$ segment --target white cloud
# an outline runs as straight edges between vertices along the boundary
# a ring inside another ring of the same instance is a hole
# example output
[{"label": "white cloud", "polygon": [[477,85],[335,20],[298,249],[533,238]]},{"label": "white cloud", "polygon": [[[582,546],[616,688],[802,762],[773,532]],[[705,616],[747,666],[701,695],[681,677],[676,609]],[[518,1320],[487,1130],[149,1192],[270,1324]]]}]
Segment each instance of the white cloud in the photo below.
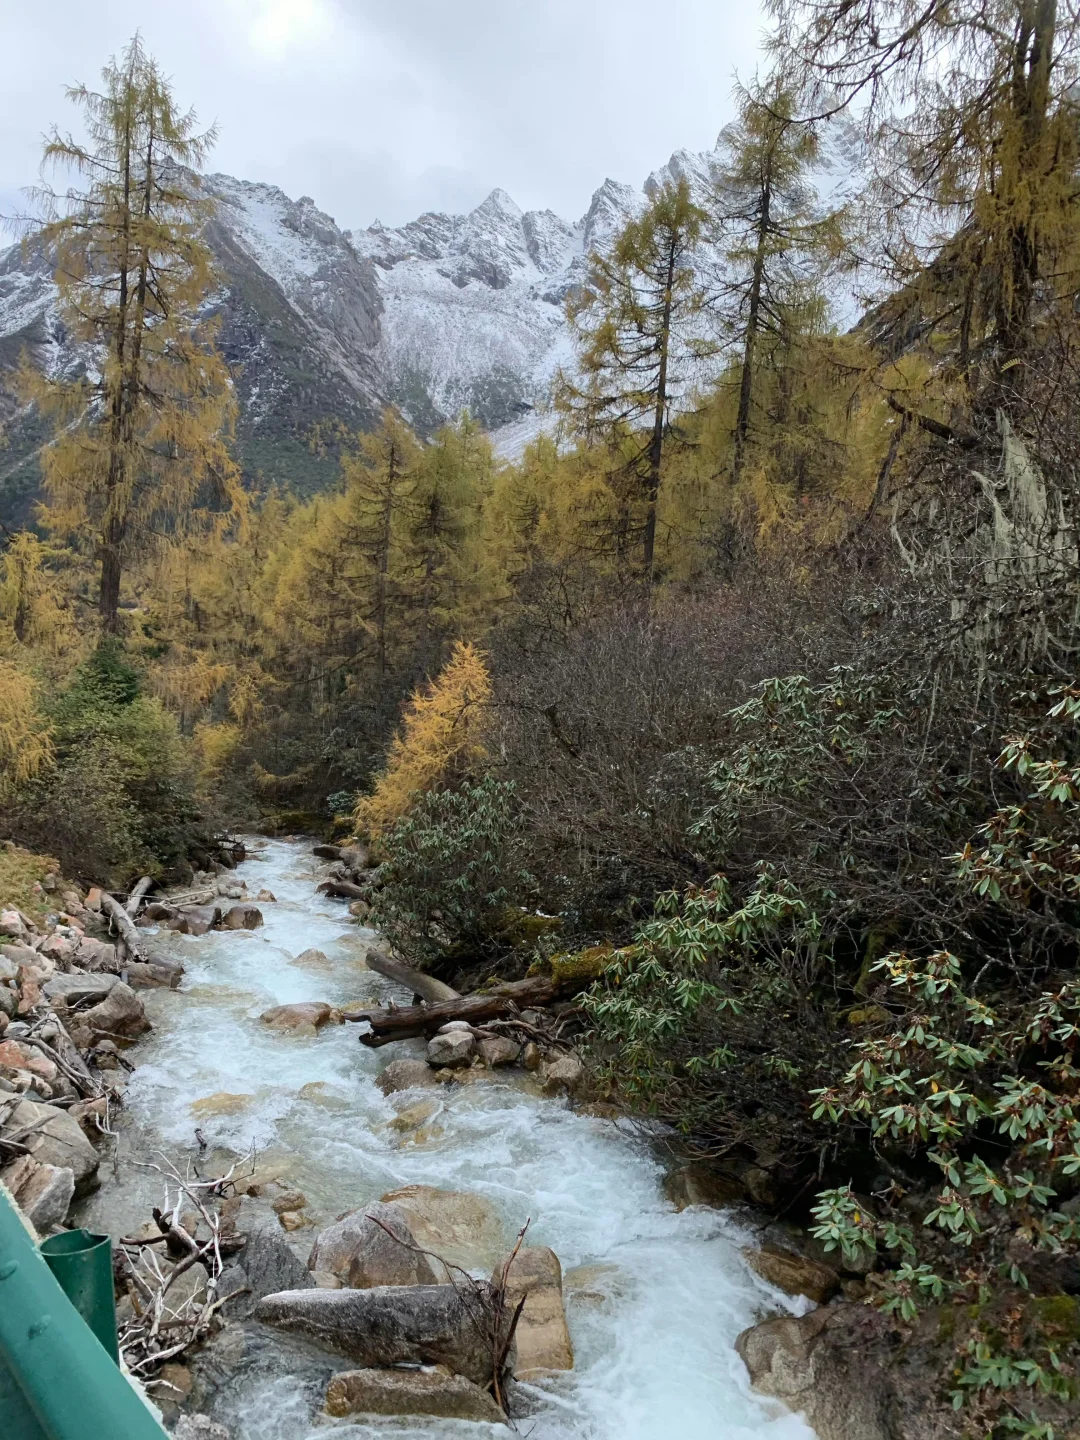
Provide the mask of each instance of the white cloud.
[{"label": "white cloud", "polygon": [[50,0],[45,4],[0,0],[7,64],[0,100],[0,195],[35,180],[41,133],[54,121],[69,126],[76,118],[62,97],[65,83],[95,80],[102,64],[138,29],[173,80],[180,102],[193,104],[204,122],[219,121],[220,139],[211,167],[311,195],[344,226],[402,222],[425,209],[468,208],[499,184],[524,207],[548,207],[575,219],[605,176],[638,183],[677,147],[707,147],[731,113],[731,77],[754,70],[761,19],[756,6],[702,0],[489,0],[128,0]]}]

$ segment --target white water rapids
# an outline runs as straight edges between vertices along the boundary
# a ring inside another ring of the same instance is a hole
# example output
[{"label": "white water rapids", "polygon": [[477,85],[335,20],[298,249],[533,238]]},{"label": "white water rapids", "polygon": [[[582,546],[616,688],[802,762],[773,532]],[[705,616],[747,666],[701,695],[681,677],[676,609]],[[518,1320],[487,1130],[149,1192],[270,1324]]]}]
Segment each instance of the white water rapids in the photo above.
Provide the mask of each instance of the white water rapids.
[{"label": "white water rapids", "polygon": [[[586,1263],[613,1267],[598,1273],[601,1294],[567,1299],[576,1370],[529,1388],[533,1412],[518,1428],[538,1440],[814,1440],[804,1421],[753,1393],[732,1344],[738,1332],[766,1312],[792,1305],[753,1277],[739,1253],[745,1238],[731,1216],[696,1207],[677,1213],[661,1192],[662,1168],[640,1135],[536,1094],[511,1077],[428,1091],[443,1107],[417,1140],[390,1127],[396,1108],[374,1085],[375,1074],[394,1057],[423,1052],[418,1041],[369,1050],[358,1043],[356,1026],[325,1026],[314,1039],[283,1035],[258,1022],[269,1006],[304,1000],[369,1001],[393,988],[363,966],[362,953],[375,937],[351,922],[344,904],[315,894],[319,865],[299,842],[259,842],[261,854],[238,867],[250,893],[269,887],[278,902],[261,904],[266,925],[255,932],[214,932],[199,938],[160,934],[155,942],[181,957],[188,970],[180,992],[143,992],[156,1029],[129,1057],[138,1064],[128,1088],[118,1179],[104,1184],[85,1219],[118,1234],[145,1221],[162,1194],[160,1180],[123,1162],[124,1154],[162,1148],[181,1163],[194,1155],[197,1125],[214,1151],[258,1149],[258,1163],[282,1162],[289,1186],[302,1190],[318,1226],[411,1182],[482,1193],[496,1205],[511,1237],[530,1216],[529,1243],[552,1246],[566,1271]],[[214,1403],[213,1412],[241,1440],[373,1440],[389,1431],[400,1440],[504,1440],[506,1428],[443,1420],[331,1421],[320,1414],[326,1375],[350,1362],[315,1364],[275,1341],[255,1350]],[[192,1102],[222,1091],[234,1097],[228,1114],[193,1113]],[[296,956],[313,947],[326,953],[327,967],[297,966]],[[290,1235],[305,1258],[314,1229]]]}]

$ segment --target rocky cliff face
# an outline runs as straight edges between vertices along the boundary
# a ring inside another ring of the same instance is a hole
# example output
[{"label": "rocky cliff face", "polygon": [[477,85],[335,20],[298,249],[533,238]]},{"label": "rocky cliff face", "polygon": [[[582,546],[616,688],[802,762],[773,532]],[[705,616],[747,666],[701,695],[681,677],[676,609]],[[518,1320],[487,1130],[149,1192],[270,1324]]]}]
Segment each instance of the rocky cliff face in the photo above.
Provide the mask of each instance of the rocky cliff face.
[{"label": "rocky cliff face", "polygon": [[[423,435],[467,407],[493,432],[503,453],[515,453],[537,431],[540,407],[557,368],[573,359],[563,308],[570,289],[581,281],[589,251],[602,247],[664,177],[687,174],[697,183],[707,178],[711,157],[679,152],[639,190],[608,180],[595,192],[586,215],[572,225],[550,211],[523,212],[503,190],[496,190],[468,216],[429,213],[396,230],[376,224],[360,232],[343,231],[306,196],[295,202],[275,187],[212,174],[204,182],[218,205],[208,236],[223,283],[213,305],[221,319],[219,345],[234,371],[239,401],[238,447],[246,474],[256,484],[280,483],[306,494],[333,481],[335,458],[313,454],[309,441],[314,425],[331,419],[365,427],[386,403],[396,404]],[[50,259],[41,248],[15,246],[0,255],[0,420],[7,420],[8,447],[0,451],[0,519],[12,525],[28,518],[39,483],[37,453],[46,436],[34,414],[21,410],[5,375],[24,353],[40,368],[72,372],[89,360],[70,343],[57,314]]]}]

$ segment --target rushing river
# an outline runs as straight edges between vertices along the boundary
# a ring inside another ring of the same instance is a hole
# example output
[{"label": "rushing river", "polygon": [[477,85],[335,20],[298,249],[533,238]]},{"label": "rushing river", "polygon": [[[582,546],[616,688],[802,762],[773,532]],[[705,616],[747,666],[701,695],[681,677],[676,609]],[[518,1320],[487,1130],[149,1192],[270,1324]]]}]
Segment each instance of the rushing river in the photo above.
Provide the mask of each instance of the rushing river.
[{"label": "rushing river", "polygon": [[[480,1192],[498,1207],[511,1237],[530,1216],[529,1243],[551,1245],[565,1268],[599,1264],[596,1292],[566,1301],[577,1362],[573,1372],[528,1388],[533,1413],[518,1426],[535,1440],[814,1440],[803,1421],[751,1392],[732,1341],[766,1309],[791,1305],[751,1275],[740,1256],[741,1231],[725,1214],[696,1208],[677,1213],[662,1195],[662,1168],[642,1138],[608,1121],[576,1113],[564,1102],[538,1096],[512,1077],[424,1092],[443,1106],[416,1139],[391,1128],[396,1106],[373,1083],[377,1072],[395,1056],[423,1052],[417,1041],[371,1050],[358,1044],[356,1026],[327,1026],[314,1039],[281,1035],[258,1022],[269,1006],[304,1000],[356,1003],[386,995],[393,988],[363,966],[363,951],[375,936],[352,923],[343,903],[315,895],[319,869],[305,844],[259,841],[261,853],[237,869],[252,896],[265,886],[278,898],[261,905],[266,926],[254,932],[215,932],[202,937],[160,936],[156,942],[181,957],[188,971],[180,993],[146,992],[155,1030],[134,1053],[119,1166],[90,1206],[87,1219],[116,1233],[144,1222],[161,1194],[161,1181],[124,1160],[161,1147],[181,1164],[196,1157],[195,1126],[211,1147],[208,1155],[257,1149],[259,1165],[279,1165],[289,1185],[302,1190],[317,1226],[407,1183]],[[214,1403],[213,1414],[231,1427],[235,1440],[373,1440],[389,1432],[402,1440],[503,1440],[506,1428],[439,1420],[329,1421],[318,1413],[328,1371],[350,1367],[269,1339],[256,1346]],[[329,964],[294,963],[311,947],[324,952]],[[290,1236],[305,1257],[315,1230]]]}]

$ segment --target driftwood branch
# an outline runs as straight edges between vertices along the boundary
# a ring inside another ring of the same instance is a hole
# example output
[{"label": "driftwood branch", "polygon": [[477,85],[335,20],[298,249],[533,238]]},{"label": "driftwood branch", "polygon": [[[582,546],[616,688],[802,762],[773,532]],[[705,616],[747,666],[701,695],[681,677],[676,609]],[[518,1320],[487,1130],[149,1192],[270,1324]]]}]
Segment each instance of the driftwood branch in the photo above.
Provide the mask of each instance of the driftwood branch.
[{"label": "driftwood branch", "polygon": [[367,899],[370,891],[366,888],[349,881],[332,879],[320,883],[317,888],[317,892],[336,898],[357,899]]},{"label": "driftwood branch", "polygon": [[125,909],[127,914],[133,919],[136,915],[143,898],[153,883],[152,876],[146,875],[139,880],[130,893]]},{"label": "driftwood branch", "polygon": [[373,948],[366,952],[366,962],[369,969],[408,989],[419,999],[431,1004],[460,999],[460,994],[442,981],[408,966],[383,952]]},{"label": "driftwood branch", "polygon": [[537,977],[498,985],[485,992],[436,1003],[393,1009],[381,1007],[342,1011],[346,1021],[368,1022],[371,1031],[360,1036],[361,1043],[372,1049],[398,1040],[431,1036],[450,1021],[459,1020],[475,1023],[499,1019],[514,1014],[519,1008],[546,1006],[585,987],[591,980],[579,978],[558,982],[549,977]]},{"label": "driftwood branch", "polygon": [[139,960],[145,959],[141,950],[140,935],[127,911],[107,892],[102,894],[101,901],[102,908],[116,927],[132,959]]}]

